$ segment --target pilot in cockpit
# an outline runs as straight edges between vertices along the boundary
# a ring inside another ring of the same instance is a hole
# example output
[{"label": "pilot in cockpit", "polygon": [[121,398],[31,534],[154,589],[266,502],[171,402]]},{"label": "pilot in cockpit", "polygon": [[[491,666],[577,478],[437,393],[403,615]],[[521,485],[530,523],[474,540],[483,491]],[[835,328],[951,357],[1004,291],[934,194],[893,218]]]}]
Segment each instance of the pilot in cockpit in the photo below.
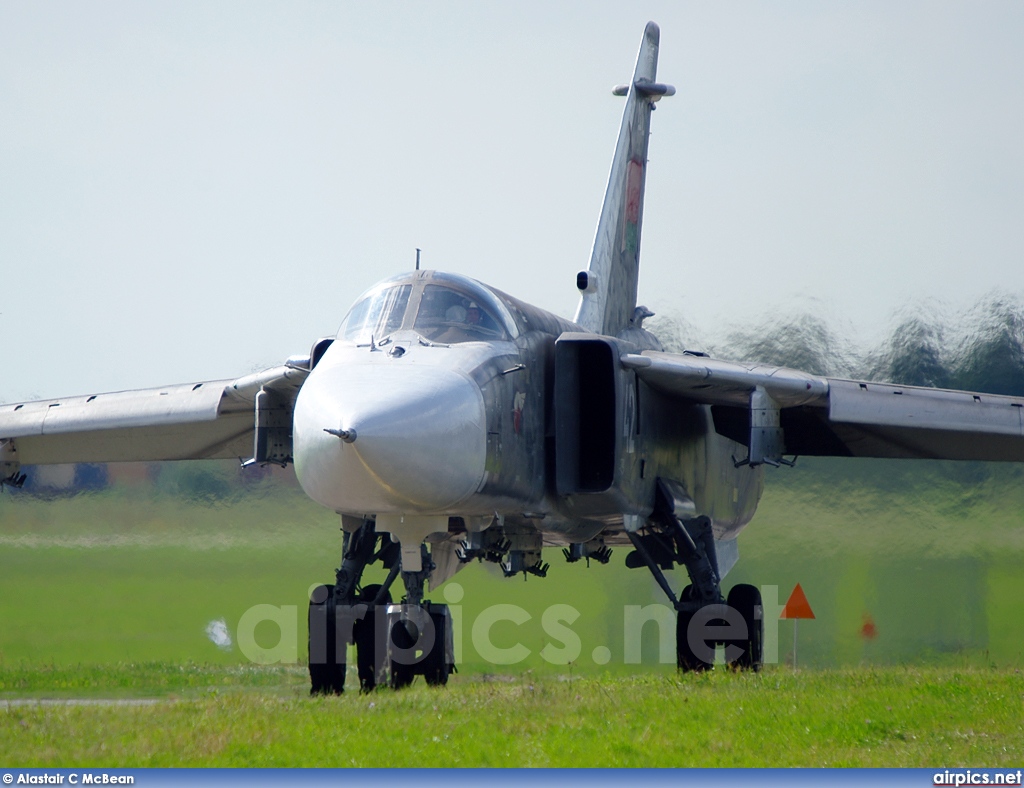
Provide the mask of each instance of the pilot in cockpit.
[{"label": "pilot in cockpit", "polygon": [[450,307],[446,311],[445,318],[448,323],[453,324],[462,324],[470,326],[476,326],[481,325],[482,319],[482,314],[478,305],[472,301],[465,301],[461,304],[457,304]]},{"label": "pilot in cockpit", "polygon": [[448,288],[435,285],[427,285],[424,290],[415,322],[415,329],[426,339],[433,342],[448,344],[501,338],[504,334],[493,316],[471,297]]},{"label": "pilot in cockpit", "polygon": [[465,323],[467,319],[468,310],[461,305],[457,304],[447,308],[445,315],[445,320],[451,324]]},{"label": "pilot in cockpit", "polygon": [[482,315],[479,307],[476,303],[463,298],[461,302],[448,307],[445,312],[445,330],[433,337],[433,341],[445,343],[461,342],[481,338],[473,330],[481,325]]}]

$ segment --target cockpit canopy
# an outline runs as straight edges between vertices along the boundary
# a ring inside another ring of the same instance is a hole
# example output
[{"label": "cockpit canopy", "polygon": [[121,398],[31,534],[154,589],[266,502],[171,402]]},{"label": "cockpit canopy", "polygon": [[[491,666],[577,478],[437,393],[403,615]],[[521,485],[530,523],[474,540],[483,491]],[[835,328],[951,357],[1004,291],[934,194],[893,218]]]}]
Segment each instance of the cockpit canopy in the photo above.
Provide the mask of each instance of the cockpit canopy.
[{"label": "cockpit canopy", "polygon": [[518,335],[517,325],[506,307],[492,292],[477,282],[465,277],[433,271],[418,271],[381,282],[358,299],[339,329],[338,338],[359,343],[382,340],[400,329],[415,331],[427,341],[441,344],[452,344],[476,341],[509,340]]}]

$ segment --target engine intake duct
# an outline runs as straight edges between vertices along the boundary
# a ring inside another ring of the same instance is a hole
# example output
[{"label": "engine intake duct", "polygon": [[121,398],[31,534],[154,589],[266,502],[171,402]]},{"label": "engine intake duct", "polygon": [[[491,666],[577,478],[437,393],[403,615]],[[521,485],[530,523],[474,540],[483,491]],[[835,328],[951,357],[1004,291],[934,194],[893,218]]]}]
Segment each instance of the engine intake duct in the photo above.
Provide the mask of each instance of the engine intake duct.
[{"label": "engine intake duct", "polygon": [[612,344],[605,339],[593,338],[581,339],[559,339],[555,352],[555,398],[556,482],[559,495],[606,492],[614,483],[616,462],[617,370],[617,355]]}]

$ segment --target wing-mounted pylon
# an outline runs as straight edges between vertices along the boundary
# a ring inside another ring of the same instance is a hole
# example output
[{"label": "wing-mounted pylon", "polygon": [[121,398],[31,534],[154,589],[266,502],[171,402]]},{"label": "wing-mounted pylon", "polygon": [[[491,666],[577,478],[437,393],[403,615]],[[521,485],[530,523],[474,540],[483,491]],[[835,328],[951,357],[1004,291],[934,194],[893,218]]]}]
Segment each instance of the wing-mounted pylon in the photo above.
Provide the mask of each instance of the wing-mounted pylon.
[{"label": "wing-mounted pylon", "polygon": [[638,55],[632,81],[615,89],[613,94],[627,97],[588,269],[577,274],[577,285],[582,297],[574,322],[593,332],[616,337],[631,325],[636,305],[641,231],[650,121],[655,104],[661,97],[675,95],[673,86],[656,83],[656,77],[660,32],[657,24],[650,22],[646,27]]},{"label": "wing-mounted pylon", "polygon": [[1020,397],[826,378],[786,368],[730,362],[692,355],[648,351],[623,354],[620,363],[653,389],[682,401],[711,405],[715,431],[750,448],[747,460],[751,465],[780,463],[783,455],[844,456],[1024,462],[1024,397]]}]

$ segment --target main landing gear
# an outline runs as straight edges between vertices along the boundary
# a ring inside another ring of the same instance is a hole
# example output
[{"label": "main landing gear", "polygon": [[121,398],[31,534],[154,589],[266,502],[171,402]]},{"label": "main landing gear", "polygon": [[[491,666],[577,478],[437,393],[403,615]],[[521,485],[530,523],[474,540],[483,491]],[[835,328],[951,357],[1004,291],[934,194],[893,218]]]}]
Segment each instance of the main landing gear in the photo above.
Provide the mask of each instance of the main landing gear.
[{"label": "main landing gear", "polygon": [[[365,520],[355,532],[344,534],[342,565],[336,572],[336,584],[318,586],[312,591],[309,608],[309,666],[312,694],[342,694],[345,683],[347,646],[354,643],[361,691],[369,691],[382,684],[397,688],[409,685],[417,675],[423,675],[429,685],[445,685],[454,667],[451,619],[447,606],[422,601],[424,584],[433,568],[426,546],[421,546],[422,570],[418,572],[402,572],[399,545],[386,534],[377,535],[373,520]],[[359,582],[366,567],[379,560],[389,572],[383,584],[362,586]],[[391,588],[400,573],[407,592],[402,604],[392,604]]]},{"label": "main landing gear", "polygon": [[[707,517],[686,518],[677,513],[670,485],[659,483],[658,502],[653,515],[639,532],[627,534],[636,550],[625,559],[628,567],[647,566],[677,612],[677,667],[684,672],[705,670],[714,665],[716,646],[724,645],[726,662],[732,669],[759,671],[763,660],[763,611],[760,591],[753,585],[739,584],[731,588],[727,599],[723,599],[711,523]],[[663,573],[676,563],[686,566],[691,582],[677,599]]]}]

